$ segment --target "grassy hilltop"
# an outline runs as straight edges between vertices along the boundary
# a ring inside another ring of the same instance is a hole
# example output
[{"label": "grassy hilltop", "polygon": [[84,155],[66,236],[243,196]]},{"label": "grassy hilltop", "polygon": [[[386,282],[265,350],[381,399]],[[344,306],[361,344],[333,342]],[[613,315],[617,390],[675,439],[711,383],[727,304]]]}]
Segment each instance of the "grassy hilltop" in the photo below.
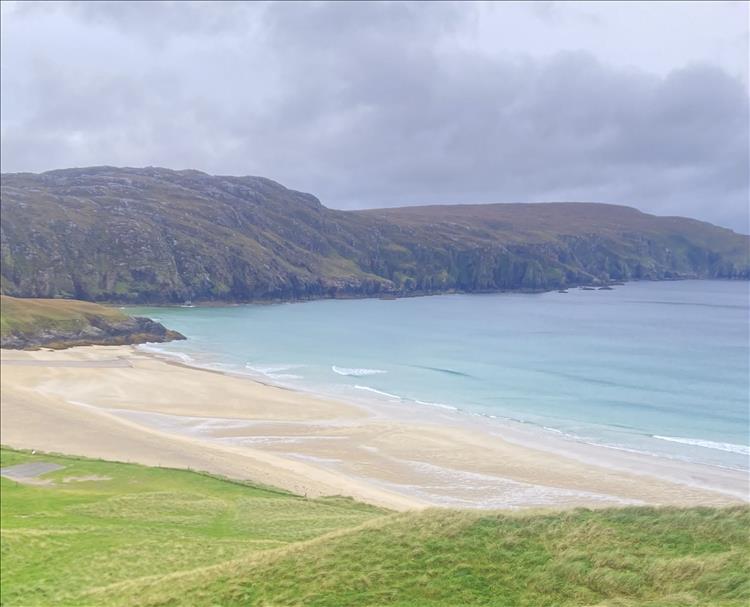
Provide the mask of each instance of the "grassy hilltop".
[{"label": "grassy hilltop", "polygon": [[632,279],[709,278],[749,278],[749,237],[702,222],[678,217],[655,217],[624,206],[578,203],[457,205],[341,212],[324,207],[313,195],[297,192],[260,177],[211,176],[201,172],[146,168],[89,167],[45,172],[2,175],[1,200],[2,206],[1,291],[12,296],[73,298],[96,301],[147,302],[286,300],[344,296],[403,295],[452,291],[537,290]]},{"label": "grassy hilltop", "polygon": [[517,606],[744,606],[750,598],[749,507],[682,509],[629,508],[557,513],[501,513],[442,510],[395,514],[340,498],[308,499],[267,488],[251,486],[190,472],[4,450],[0,451],[2,467],[34,461],[56,463],[65,467],[37,477],[35,486],[2,478],[2,606],[92,605],[131,606],[352,606],[453,607],[457,605]]},{"label": "grassy hilltop", "polygon": [[0,345],[4,348],[68,347],[78,345],[112,345],[138,343],[150,341],[159,342],[184,338],[178,332],[168,330],[159,323],[143,318],[135,318],[128,316],[119,310],[84,301],[53,299],[23,299],[0,295]]}]

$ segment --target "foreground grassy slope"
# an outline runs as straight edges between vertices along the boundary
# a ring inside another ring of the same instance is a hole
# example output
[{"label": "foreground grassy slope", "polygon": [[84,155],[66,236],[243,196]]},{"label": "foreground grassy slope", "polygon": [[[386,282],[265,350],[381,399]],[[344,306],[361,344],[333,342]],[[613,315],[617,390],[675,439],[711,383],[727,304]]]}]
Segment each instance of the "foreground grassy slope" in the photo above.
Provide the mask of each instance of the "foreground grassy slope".
[{"label": "foreground grassy slope", "polygon": [[0,188],[3,218],[0,243],[2,293],[30,297],[65,297],[101,301],[148,302],[284,300],[344,296],[403,295],[452,291],[539,290],[628,279],[703,278],[750,278],[749,237],[703,222],[677,217],[655,217],[627,207],[603,204],[565,203],[428,206],[355,212],[327,209],[312,195],[296,192],[265,178],[213,176],[197,171],[174,171],[158,168],[87,167],[34,174],[4,174]]},{"label": "foreground grassy slope", "polygon": [[109,604],[181,605],[237,607],[251,605],[326,607],[362,606],[427,607],[467,605],[522,607],[604,605],[624,607],[746,606],[750,597],[747,507],[723,510],[630,508],[548,514],[506,514],[436,511],[392,516],[372,522],[356,529],[211,568],[169,578],[141,580],[94,595]]},{"label": "foreground grassy slope", "polygon": [[[3,450],[3,465],[32,460],[60,462],[66,469],[42,476],[57,483],[53,486],[21,486],[3,479],[2,504],[3,605],[241,606],[258,605],[445,607],[460,605],[511,606],[744,606],[750,598],[749,509],[670,509],[634,508],[556,513],[505,513],[442,511],[390,514],[342,499],[309,500],[275,491],[233,483],[193,473],[59,457],[33,455]],[[94,475],[110,479],[64,482],[65,478]]]},{"label": "foreground grassy slope", "polygon": [[147,341],[163,341],[182,338],[180,334],[167,330],[160,324],[147,319],[129,317],[119,310],[84,301],[53,299],[23,299],[0,295],[0,344],[4,347],[22,348],[43,346],[54,347],[66,347],[75,345],[141,343]]},{"label": "foreground grassy slope", "polygon": [[157,576],[218,564],[254,553],[305,540],[382,515],[379,509],[342,499],[309,500],[283,492],[226,481],[190,472],[45,455],[34,455],[2,449],[0,463],[4,467],[32,461],[59,463],[66,468],[40,476],[51,485],[28,485],[2,478],[1,528],[2,532],[1,605],[104,605],[110,602],[86,597],[87,591],[144,576]]}]

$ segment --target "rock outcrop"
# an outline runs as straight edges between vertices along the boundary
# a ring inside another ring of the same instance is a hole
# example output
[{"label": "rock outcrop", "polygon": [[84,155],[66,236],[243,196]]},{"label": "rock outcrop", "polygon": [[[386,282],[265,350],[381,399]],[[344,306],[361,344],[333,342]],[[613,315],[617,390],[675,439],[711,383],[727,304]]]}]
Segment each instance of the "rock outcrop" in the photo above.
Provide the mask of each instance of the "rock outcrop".
[{"label": "rock outcrop", "polygon": [[119,345],[136,344],[150,342],[163,342],[186,338],[177,332],[167,329],[161,324],[142,317],[134,317],[119,323],[102,322],[98,323],[94,322],[90,325],[79,329],[64,329],[48,328],[32,334],[11,334],[0,336],[0,347],[11,349],[32,349],[43,347],[58,349],[76,346],[93,345]]},{"label": "rock outcrop", "polygon": [[2,330],[0,334],[0,347],[12,349],[61,348],[88,345],[121,345],[186,339],[180,333],[168,329],[161,324],[147,318],[128,316],[119,311],[87,302],[64,300],[31,300],[2,296],[0,300],[0,317],[2,321]]}]

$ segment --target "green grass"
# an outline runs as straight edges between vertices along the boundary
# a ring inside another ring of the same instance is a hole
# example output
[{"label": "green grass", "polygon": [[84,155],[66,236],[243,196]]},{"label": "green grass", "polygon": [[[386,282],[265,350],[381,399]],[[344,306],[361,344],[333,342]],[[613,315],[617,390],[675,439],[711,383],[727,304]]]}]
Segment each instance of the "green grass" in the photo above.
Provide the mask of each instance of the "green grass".
[{"label": "green grass", "polygon": [[[0,524],[2,536],[1,605],[102,605],[108,603],[84,598],[86,591],[135,578],[164,575],[225,562],[257,552],[304,541],[341,528],[355,526],[383,513],[378,509],[341,498],[311,500],[272,489],[251,486],[192,472],[65,457],[23,453],[2,449],[0,463],[3,467],[30,461],[58,462],[66,468],[41,476],[56,483],[52,486],[23,485],[2,477],[2,502]],[[111,480],[62,482],[67,477],[107,476]]]},{"label": "green grass", "polygon": [[[530,607],[596,605],[613,607],[744,606],[750,601],[750,507],[719,509],[631,508],[507,514],[442,510],[394,514],[342,499],[309,500],[274,490],[239,484],[191,472],[2,451],[3,466],[31,459],[59,462],[67,468],[44,476],[57,482],[55,486],[23,486],[2,480],[2,605],[279,606],[339,607],[344,606],[440,607],[463,605]],[[109,475],[109,481],[62,483],[66,476]]]},{"label": "green grass", "polygon": [[119,310],[84,301],[60,299],[23,299],[2,295],[0,299],[0,335],[19,334],[34,334],[44,329],[59,329],[66,330],[82,328],[90,324],[90,318],[97,317],[110,321],[124,321],[128,317]]}]

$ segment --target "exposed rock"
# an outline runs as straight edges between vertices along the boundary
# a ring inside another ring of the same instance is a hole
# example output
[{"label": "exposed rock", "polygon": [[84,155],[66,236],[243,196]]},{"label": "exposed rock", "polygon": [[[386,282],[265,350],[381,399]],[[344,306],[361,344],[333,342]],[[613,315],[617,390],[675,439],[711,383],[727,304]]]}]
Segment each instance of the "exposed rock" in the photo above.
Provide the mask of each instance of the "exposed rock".
[{"label": "exposed rock", "polygon": [[86,345],[121,345],[151,342],[162,342],[186,339],[183,335],[175,331],[167,329],[161,324],[146,318],[138,317],[132,317],[122,322],[113,323],[93,320],[91,325],[78,329],[59,329],[51,328],[42,330],[37,333],[13,333],[0,336],[0,347],[11,349],[34,349],[42,347],[58,349]]},{"label": "exposed rock", "polygon": [[531,291],[564,289],[578,285],[608,285],[614,281],[695,278],[749,278],[748,237],[703,222],[675,217],[655,217],[627,207],[584,203],[457,205],[347,212],[327,209],[314,196],[290,190],[265,178],[212,176],[196,171],[96,167],[2,176],[2,293],[26,297],[66,297],[92,301],[168,303],[219,301],[296,300],[333,297],[398,296],[445,292]]},{"label": "exposed rock", "polygon": [[118,310],[88,302],[60,299],[23,299],[1,295],[0,300],[0,316],[2,327],[0,334],[0,347],[14,349],[35,349],[40,347],[61,348],[83,345],[121,345],[186,339],[180,333],[165,328],[162,324],[146,318],[128,316]]}]

